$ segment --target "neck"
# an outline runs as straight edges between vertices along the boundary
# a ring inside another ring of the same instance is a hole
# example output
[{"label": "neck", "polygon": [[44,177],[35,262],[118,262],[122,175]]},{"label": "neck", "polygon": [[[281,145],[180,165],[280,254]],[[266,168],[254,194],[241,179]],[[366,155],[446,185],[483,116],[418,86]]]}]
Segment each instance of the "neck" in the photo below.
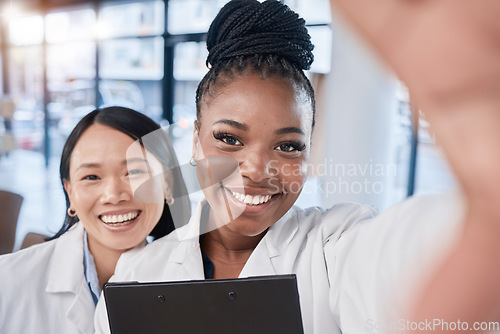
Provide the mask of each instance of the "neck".
[{"label": "neck", "polygon": [[231,228],[231,224],[227,224],[205,234],[202,239],[201,247],[205,253],[211,260],[214,264],[214,278],[237,278],[245,265],[248,259],[258,244],[265,235],[266,231],[254,236],[245,235],[236,231]]},{"label": "neck", "polygon": [[99,243],[91,238],[88,234],[88,242],[89,250],[93,257],[97,273],[99,285],[102,289],[104,283],[108,282],[110,278],[114,273],[115,268],[118,260],[122,253],[127,250],[117,250],[111,249]]},{"label": "neck", "polygon": [[209,232],[204,235],[205,245],[219,245],[227,256],[239,256],[238,254],[246,253],[251,254],[265,234],[267,230],[255,235],[250,235],[243,232],[238,229],[238,221],[233,221],[229,223],[221,223],[219,218],[218,218],[211,209],[208,216],[208,220],[206,223],[209,228]]},{"label": "neck", "polygon": [[[233,232],[224,228],[221,228],[205,234],[202,240],[202,246],[205,252],[209,255],[208,253],[213,252],[216,257],[231,261],[240,262],[247,259],[253,251],[264,235],[264,233],[258,236],[250,237],[237,235]],[[232,235],[235,238],[231,238]]]}]

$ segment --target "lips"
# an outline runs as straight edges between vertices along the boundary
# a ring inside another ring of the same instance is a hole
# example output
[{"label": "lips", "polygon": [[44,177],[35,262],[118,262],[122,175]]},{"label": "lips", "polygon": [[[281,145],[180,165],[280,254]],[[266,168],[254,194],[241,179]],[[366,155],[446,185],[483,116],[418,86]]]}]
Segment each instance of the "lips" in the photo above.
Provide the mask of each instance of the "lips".
[{"label": "lips", "polygon": [[123,213],[122,214],[114,215],[111,214],[101,215],[100,218],[105,224],[117,226],[118,225],[127,225],[131,223],[138,217],[141,212],[141,211],[137,210],[136,211],[132,211]]}]

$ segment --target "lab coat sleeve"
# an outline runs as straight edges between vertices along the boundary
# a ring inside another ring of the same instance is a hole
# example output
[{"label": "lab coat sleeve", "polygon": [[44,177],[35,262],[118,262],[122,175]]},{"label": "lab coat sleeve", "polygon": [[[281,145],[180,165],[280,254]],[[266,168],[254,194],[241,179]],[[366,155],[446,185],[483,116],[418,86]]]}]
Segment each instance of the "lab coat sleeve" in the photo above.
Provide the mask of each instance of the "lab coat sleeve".
[{"label": "lab coat sleeve", "polygon": [[401,320],[397,318],[409,304],[420,283],[445,254],[456,239],[462,227],[463,206],[460,195],[455,193],[417,196],[399,204],[371,220],[362,223],[344,234],[337,243],[327,243],[324,250],[330,284],[330,306],[338,324],[344,334],[381,333]]}]

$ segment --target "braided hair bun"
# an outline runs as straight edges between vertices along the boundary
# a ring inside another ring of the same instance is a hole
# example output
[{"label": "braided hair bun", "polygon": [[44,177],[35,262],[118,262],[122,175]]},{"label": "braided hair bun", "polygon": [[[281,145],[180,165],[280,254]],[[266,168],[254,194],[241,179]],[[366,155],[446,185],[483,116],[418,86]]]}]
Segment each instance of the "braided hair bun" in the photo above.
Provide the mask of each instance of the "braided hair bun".
[{"label": "braided hair bun", "polygon": [[310,104],[312,127],[315,123],[315,101],[314,90],[304,71],[308,69],[313,61],[313,46],[305,25],[305,21],[301,18],[287,6],[276,0],[268,0],[261,3],[256,0],[230,0],[221,10],[212,23],[208,32],[207,41],[207,46],[209,53],[207,60],[208,72],[199,83],[196,93],[196,113],[199,121],[204,103],[222,87],[229,84],[238,76],[242,77],[248,74],[257,74],[263,80],[273,77],[282,79],[297,91],[304,91]]},{"label": "braided hair bun", "polygon": [[212,23],[208,32],[207,41],[207,46],[209,53],[207,60],[207,66],[213,66],[223,61],[237,57],[259,55],[270,55],[285,59],[300,70],[308,70],[313,60],[313,44],[305,26],[305,21],[301,18],[287,6],[276,0],[268,0],[261,3],[256,0],[232,0],[223,7]]}]

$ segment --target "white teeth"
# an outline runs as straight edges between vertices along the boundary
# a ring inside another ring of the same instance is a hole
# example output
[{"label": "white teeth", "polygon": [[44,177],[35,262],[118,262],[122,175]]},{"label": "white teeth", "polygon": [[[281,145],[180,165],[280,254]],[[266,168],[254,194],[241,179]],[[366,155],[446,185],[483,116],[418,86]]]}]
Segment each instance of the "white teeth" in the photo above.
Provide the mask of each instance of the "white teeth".
[{"label": "white teeth", "polygon": [[233,196],[239,201],[245,204],[256,205],[262,204],[267,202],[273,196],[271,195],[254,195],[256,196],[247,195],[239,193],[232,191],[230,191]]},{"label": "white teeth", "polygon": [[246,195],[245,199],[244,197],[244,203],[247,204],[251,204],[252,202],[253,197],[249,195]]},{"label": "white teeth", "polygon": [[107,224],[118,224],[125,223],[123,222],[129,223],[138,216],[139,212],[140,211],[136,211],[134,212],[130,212],[126,214],[114,215],[102,215],[101,220]]}]

